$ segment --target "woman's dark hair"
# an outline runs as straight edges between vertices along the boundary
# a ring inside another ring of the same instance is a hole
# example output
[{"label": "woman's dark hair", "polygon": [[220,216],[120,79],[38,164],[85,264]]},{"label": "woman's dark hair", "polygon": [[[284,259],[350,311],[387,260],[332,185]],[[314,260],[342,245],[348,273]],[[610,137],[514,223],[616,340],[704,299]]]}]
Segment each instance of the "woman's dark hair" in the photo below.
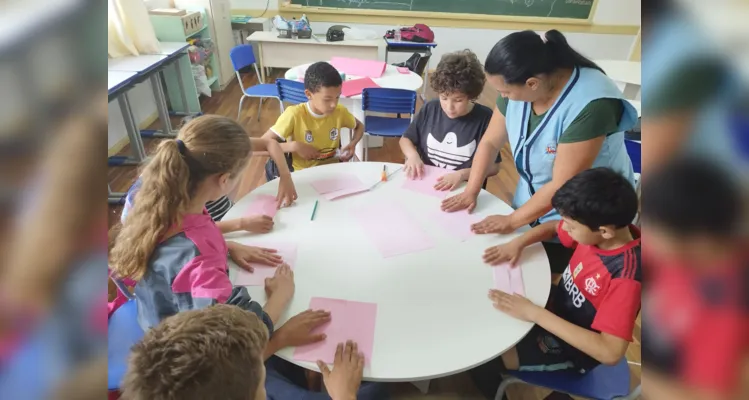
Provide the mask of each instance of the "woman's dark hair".
[{"label": "woman's dark hair", "polygon": [[544,34],[546,41],[536,32],[529,30],[515,32],[505,37],[494,46],[487,57],[485,64],[485,72],[491,75],[501,75],[508,84],[523,84],[531,77],[543,74],[548,74],[561,69],[571,69],[575,67],[582,67],[593,68],[604,72],[599,66],[570,47],[564,35],[556,30],[550,30]]}]

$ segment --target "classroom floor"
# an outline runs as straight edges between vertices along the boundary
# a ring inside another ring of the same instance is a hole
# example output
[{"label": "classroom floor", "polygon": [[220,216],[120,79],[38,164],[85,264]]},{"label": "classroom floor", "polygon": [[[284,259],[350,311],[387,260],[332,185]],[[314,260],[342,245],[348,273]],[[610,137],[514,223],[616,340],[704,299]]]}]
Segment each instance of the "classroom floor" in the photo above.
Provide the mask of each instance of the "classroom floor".
[{"label": "classroom floor", "polygon": [[[390,384],[393,400],[456,400],[483,399],[465,372],[456,375],[438,379],[432,381],[428,395],[423,395],[412,385],[408,383]],[[256,99],[248,99],[244,102],[240,120],[251,137],[259,137],[268,130],[281,113],[276,100],[267,100],[263,102],[259,120],[257,114],[258,104]],[[236,118],[238,104],[242,93],[237,81],[233,81],[224,91],[214,93],[211,98],[201,97],[201,104],[204,113],[221,115]],[[513,163],[502,162],[499,174],[488,179],[487,190],[505,202],[511,201],[519,177]],[[265,182],[263,167],[268,157],[253,157],[248,165],[237,190],[237,198],[240,198]],[[138,175],[136,167],[109,167],[108,174],[109,182],[113,191],[126,191]],[[634,341],[628,348],[626,356],[629,361],[633,388],[640,383],[640,335],[641,327],[639,317],[634,330]],[[368,158],[372,161],[382,161],[402,163],[404,159],[398,145],[397,139],[386,139],[383,147],[370,149]],[[509,400],[541,400],[549,394],[548,390],[521,385],[511,385],[507,392]],[[497,92],[487,85],[477,102],[493,108]],[[110,230],[118,224],[122,206],[109,206],[109,224]],[[161,139],[144,139],[147,154],[151,154]],[[257,84],[255,75],[245,74],[244,79],[245,87]],[[269,82],[283,76],[284,70],[275,69],[268,78]],[[502,149],[502,160],[512,159],[509,147]],[[427,90],[427,98],[432,99],[436,97],[432,90]],[[176,118],[172,120],[173,126],[178,127],[181,120]],[[126,145],[119,154],[129,154],[129,149]],[[158,122],[150,127],[159,128]],[[421,105],[420,99],[417,110]]]}]

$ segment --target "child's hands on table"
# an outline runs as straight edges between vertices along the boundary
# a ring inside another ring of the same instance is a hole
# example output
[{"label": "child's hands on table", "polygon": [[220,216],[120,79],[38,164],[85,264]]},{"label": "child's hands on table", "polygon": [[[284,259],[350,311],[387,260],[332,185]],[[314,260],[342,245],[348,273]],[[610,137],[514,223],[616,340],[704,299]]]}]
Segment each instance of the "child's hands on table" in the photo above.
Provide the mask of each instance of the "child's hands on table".
[{"label": "child's hands on table", "polygon": [[265,291],[268,298],[269,299],[276,296],[286,301],[290,300],[294,293],[295,289],[294,274],[289,265],[283,264],[276,269],[273,277],[265,279]]},{"label": "child's hands on table", "polygon": [[417,157],[407,159],[404,165],[404,170],[408,179],[421,179],[424,174],[424,164],[422,160]]},{"label": "child's hands on table", "polygon": [[251,264],[261,264],[275,266],[283,262],[282,257],[277,254],[277,250],[244,245],[234,242],[227,242],[228,249],[230,258],[240,267],[250,272],[255,271]]},{"label": "child's hands on table", "polygon": [[267,233],[271,231],[274,225],[273,219],[271,217],[264,215],[254,215],[247,217],[242,217],[240,220],[240,229],[253,233]]},{"label": "child's hands on table", "polygon": [[521,243],[515,240],[510,241],[510,242],[490,247],[486,249],[483,258],[484,262],[493,266],[495,266],[507,262],[513,267],[515,266],[521,254],[524,247]]},{"label": "child's hands on table", "polygon": [[472,225],[471,229],[474,233],[481,234],[492,234],[490,233],[508,234],[514,232],[519,226],[515,226],[515,222],[511,215],[492,215],[479,222]]},{"label": "child's hands on table", "polygon": [[290,176],[282,177],[284,176],[280,177],[278,190],[276,198],[277,200],[277,208],[279,209],[285,206],[290,206],[298,197],[294,184]]},{"label": "child's hands on table", "polygon": [[275,335],[279,335],[279,339],[283,347],[292,346],[300,346],[318,342],[325,339],[326,335],[322,333],[314,334],[311,331],[324,324],[330,322],[331,317],[329,311],[319,310],[307,310],[291,318],[275,332]]},{"label": "child's hands on table", "polygon": [[523,296],[516,294],[509,294],[499,290],[493,289],[489,291],[488,296],[495,308],[513,317],[524,321],[535,322],[540,312],[544,310],[543,308],[538,306]]},{"label": "child's hands on table", "polygon": [[317,360],[317,364],[323,376],[323,380],[326,388],[330,396],[333,400],[355,400],[357,392],[361,384],[363,373],[365,359],[363,354],[358,351],[358,346],[355,342],[349,341],[344,345],[343,343],[338,344],[332,372],[325,363]]}]

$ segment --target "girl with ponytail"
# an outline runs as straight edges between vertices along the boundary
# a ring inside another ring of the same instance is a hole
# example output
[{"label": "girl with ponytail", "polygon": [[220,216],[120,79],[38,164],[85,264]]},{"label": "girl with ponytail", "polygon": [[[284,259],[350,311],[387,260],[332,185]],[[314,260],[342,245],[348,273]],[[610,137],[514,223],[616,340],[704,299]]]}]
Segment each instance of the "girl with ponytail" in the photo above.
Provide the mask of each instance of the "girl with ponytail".
[{"label": "girl with ponytail", "polygon": [[236,260],[251,258],[258,250],[236,243],[227,243],[205,208],[205,204],[229,193],[247,164],[251,151],[251,141],[244,129],[232,119],[214,115],[207,115],[192,120],[181,129],[177,139],[162,142],[142,173],[140,189],[110,252],[110,264],[115,277],[136,280],[135,295],[139,311],[139,323],[146,330],[163,319],[180,311],[204,307],[218,303],[233,304],[258,314],[272,333],[273,325],[290,299],[294,289],[292,273],[286,264],[278,267],[276,274],[267,284],[269,296],[265,309],[252,300],[245,287],[232,287],[227,273],[227,254]]}]

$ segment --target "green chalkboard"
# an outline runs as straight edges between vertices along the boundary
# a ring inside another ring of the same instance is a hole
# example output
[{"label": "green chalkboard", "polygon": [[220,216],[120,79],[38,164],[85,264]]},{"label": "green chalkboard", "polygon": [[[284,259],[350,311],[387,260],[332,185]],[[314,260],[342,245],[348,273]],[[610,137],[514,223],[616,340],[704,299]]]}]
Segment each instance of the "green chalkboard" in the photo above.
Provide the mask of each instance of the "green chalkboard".
[{"label": "green chalkboard", "polygon": [[326,7],[333,8],[389,10],[421,12],[435,12],[510,16],[588,19],[595,0],[292,0],[291,4],[313,7]]}]

